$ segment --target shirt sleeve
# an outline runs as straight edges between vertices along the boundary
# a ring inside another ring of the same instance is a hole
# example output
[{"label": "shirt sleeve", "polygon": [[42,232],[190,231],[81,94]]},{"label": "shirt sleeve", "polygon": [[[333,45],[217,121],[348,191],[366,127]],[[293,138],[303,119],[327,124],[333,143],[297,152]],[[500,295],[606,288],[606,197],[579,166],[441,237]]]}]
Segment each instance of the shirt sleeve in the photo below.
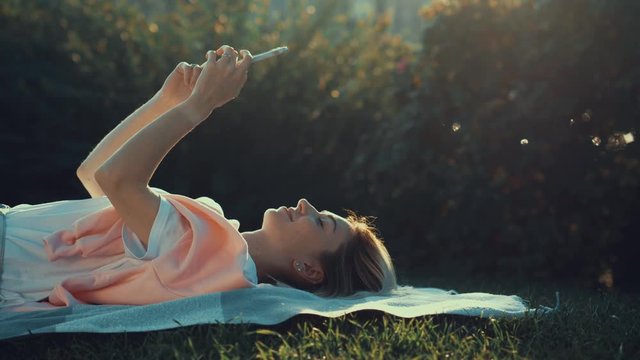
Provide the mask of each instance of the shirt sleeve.
[{"label": "shirt sleeve", "polygon": [[[168,251],[175,243],[187,231],[188,226],[172,204],[162,196],[160,196],[160,205],[155,219],[151,229],[147,249],[145,250],[143,245],[138,236],[123,223],[122,236],[126,256],[141,260],[151,260]],[[160,194],[167,192],[161,191],[156,192]]]}]

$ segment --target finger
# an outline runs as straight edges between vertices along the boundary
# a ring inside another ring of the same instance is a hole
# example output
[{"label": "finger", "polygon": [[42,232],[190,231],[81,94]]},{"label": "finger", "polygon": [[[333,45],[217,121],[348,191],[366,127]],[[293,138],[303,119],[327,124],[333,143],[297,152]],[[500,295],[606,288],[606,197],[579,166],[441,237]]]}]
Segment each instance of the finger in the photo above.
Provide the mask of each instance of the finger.
[{"label": "finger", "polygon": [[220,58],[217,62],[220,63],[222,63],[226,65],[229,65],[234,66],[237,61],[237,56],[232,53],[228,52],[225,52]]},{"label": "finger", "polygon": [[184,62],[180,62],[176,67],[176,70],[181,73],[184,73],[185,70],[188,65],[188,63],[183,61]]},{"label": "finger", "polygon": [[193,70],[190,64],[186,64],[184,67],[183,76],[183,80],[184,84],[188,86],[192,75]]},{"label": "finger", "polygon": [[207,62],[215,62],[217,58],[216,59],[217,51],[219,50],[208,50],[206,54]]},{"label": "finger", "polygon": [[190,87],[193,88],[195,85],[202,71],[202,67],[197,65],[196,65],[193,70],[191,79],[190,83]]},{"label": "finger", "polygon": [[232,47],[228,45],[222,45],[221,47],[216,50],[216,54],[220,56],[226,51],[228,50],[226,49],[230,49],[233,51],[237,53],[235,49]]},{"label": "finger", "polygon": [[243,70],[248,70],[249,67],[252,62],[253,56],[248,50],[244,49],[240,51],[241,56],[242,54],[242,58],[238,63],[238,68],[239,68]]},{"label": "finger", "polygon": [[235,64],[237,60],[237,55],[238,55],[237,51],[229,46],[224,45],[224,52],[218,62],[223,62],[227,64]]}]

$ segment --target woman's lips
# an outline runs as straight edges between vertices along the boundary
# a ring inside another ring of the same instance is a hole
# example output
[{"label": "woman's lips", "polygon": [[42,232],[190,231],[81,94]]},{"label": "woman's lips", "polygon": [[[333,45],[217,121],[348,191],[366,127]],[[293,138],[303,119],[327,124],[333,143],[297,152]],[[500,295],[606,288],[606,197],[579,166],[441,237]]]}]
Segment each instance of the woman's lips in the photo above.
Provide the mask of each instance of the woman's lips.
[{"label": "woman's lips", "polygon": [[290,209],[289,208],[285,208],[285,210],[287,213],[291,221],[292,223],[293,221],[293,215]]}]

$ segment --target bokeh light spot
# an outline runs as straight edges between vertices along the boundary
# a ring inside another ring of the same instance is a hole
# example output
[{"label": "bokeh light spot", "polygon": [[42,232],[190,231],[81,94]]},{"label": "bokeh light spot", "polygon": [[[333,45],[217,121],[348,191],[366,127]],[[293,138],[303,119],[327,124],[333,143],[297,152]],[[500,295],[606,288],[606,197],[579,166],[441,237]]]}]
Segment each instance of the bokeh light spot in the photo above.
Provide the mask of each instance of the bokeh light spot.
[{"label": "bokeh light spot", "polygon": [[600,137],[596,136],[592,136],[592,142],[595,146],[599,146],[601,144],[601,140]]},{"label": "bokeh light spot", "polygon": [[521,138],[520,144],[523,145],[527,145],[529,143],[528,139],[524,138],[522,140]]},{"label": "bokeh light spot", "polygon": [[336,90],[332,90],[330,94],[332,98],[338,98],[340,95],[340,91]]},{"label": "bokeh light spot", "polygon": [[611,269],[606,269],[604,272],[599,275],[598,282],[607,288],[612,288],[614,284],[614,280],[613,273]]},{"label": "bokeh light spot", "polygon": [[633,133],[629,133],[615,132],[608,137],[606,147],[609,150],[621,150],[625,148],[627,144],[632,143],[635,139]]},{"label": "bokeh light spot", "polygon": [[451,127],[454,132],[458,132],[461,128],[461,127],[460,123],[456,122],[454,122]]},{"label": "bokeh light spot", "polygon": [[158,25],[154,23],[150,23],[152,24],[149,24],[148,28],[151,33],[157,33],[159,29]]}]

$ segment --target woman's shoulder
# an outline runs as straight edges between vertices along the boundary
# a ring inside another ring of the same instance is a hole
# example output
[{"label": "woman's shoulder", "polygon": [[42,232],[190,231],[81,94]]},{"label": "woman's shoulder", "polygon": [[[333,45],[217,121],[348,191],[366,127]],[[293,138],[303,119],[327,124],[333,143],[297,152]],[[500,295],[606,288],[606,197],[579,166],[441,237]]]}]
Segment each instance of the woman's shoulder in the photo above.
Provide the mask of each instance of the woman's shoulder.
[{"label": "woman's shoulder", "polygon": [[212,209],[218,213],[222,216],[224,216],[224,211],[220,204],[208,197],[203,196],[195,199],[195,200],[204,205]]},{"label": "woman's shoulder", "polygon": [[213,210],[228,221],[236,230],[238,230],[240,225],[239,221],[235,219],[230,219],[226,218],[223,209],[219,203],[208,197],[199,197],[195,200]]},{"label": "woman's shoulder", "polygon": [[[221,205],[210,197],[203,196],[195,198],[187,197],[193,200],[213,211],[219,215],[224,218],[238,231],[240,224],[238,220],[234,219],[226,219],[224,211]],[[166,191],[160,188],[154,187],[150,187],[153,191],[160,195],[179,195],[177,194],[173,194]]]},{"label": "woman's shoulder", "polygon": [[[196,198],[192,198],[188,196],[184,196],[196,201],[201,204],[213,210],[219,214],[219,215],[224,216],[224,212],[220,204],[210,198],[205,196]],[[151,190],[160,195],[178,195],[180,194],[173,194],[166,191],[160,188],[154,187],[150,187]]]}]

